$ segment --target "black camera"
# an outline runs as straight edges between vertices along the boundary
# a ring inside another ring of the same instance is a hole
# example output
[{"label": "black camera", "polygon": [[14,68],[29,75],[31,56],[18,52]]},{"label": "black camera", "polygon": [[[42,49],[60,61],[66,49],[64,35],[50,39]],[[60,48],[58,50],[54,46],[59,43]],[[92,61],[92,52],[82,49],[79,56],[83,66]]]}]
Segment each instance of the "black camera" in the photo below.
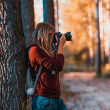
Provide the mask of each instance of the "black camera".
[{"label": "black camera", "polygon": [[[56,33],[55,32],[53,37],[53,43],[57,43],[56,37],[59,39],[60,39],[61,36],[62,36],[62,33],[61,32],[56,32]],[[65,33],[66,41],[72,41],[72,35],[71,35],[71,32],[67,32]],[[55,37],[55,36],[57,36]]]}]

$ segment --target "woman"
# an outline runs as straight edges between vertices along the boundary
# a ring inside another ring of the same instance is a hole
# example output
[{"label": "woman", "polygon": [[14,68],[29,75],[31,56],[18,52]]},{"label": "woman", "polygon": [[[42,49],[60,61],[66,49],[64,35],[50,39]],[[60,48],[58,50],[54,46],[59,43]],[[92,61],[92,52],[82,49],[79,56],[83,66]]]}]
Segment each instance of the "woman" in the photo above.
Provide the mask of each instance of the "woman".
[{"label": "woman", "polygon": [[[36,46],[31,47],[30,51],[29,52],[29,58],[31,66],[34,67],[34,68],[36,72],[41,64],[43,67],[42,71],[37,84],[36,87],[36,92],[33,98],[32,103],[32,109],[35,110],[67,110],[66,106],[64,105],[63,101],[60,97],[60,91],[59,76],[59,72],[63,70],[64,61],[63,48],[63,47],[66,42],[65,35],[62,35],[59,42],[58,50],[55,56],[54,53],[52,49],[52,45],[53,37],[55,30],[53,26],[47,23],[42,22],[38,24],[33,34],[33,37],[36,44]],[[37,93],[37,97],[36,95]]]}]

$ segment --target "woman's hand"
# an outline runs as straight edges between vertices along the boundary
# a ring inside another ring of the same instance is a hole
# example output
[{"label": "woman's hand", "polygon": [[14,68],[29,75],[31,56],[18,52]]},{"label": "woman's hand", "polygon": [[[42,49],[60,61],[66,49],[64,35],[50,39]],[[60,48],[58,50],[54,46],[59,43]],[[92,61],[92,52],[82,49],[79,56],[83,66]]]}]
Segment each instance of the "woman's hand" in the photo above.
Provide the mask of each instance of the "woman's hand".
[{"label": "woman's hand", "polygon": [[62,35],[59,42],[59,47],[62,46],[64,46],[66,42],[65,34],[62,34]]},{"label": "woman's hand", "polygon": [[63,48],[66,42],[66,39],[64,34],[63,34],[60,39],[59,44],[58,50],[58,54],[63,54]]}]

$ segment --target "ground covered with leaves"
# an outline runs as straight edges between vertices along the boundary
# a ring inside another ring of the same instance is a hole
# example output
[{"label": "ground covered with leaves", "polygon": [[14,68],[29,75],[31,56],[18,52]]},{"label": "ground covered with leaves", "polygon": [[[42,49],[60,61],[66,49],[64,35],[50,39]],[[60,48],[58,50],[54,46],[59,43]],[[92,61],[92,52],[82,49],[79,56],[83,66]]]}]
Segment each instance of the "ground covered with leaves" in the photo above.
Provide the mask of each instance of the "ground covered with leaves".
[{"label": "ground covered with leaves", "polygon": [[69,110],[110,110],[110,79],[95,78],[95,73],[78,72],[71,72],[69,73],[65,73],[61,78],[61,82],[62,96]]}]

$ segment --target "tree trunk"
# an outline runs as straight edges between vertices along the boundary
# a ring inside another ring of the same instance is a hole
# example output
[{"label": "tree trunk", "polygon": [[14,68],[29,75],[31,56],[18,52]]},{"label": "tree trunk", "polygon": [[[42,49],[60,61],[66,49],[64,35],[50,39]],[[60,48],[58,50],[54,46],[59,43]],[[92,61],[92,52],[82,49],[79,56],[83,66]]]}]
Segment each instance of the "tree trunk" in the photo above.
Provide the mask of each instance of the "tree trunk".
[{"label": "tree trunk", "polygon": [[94,64],[94,54],[93,41],[93,32],[92,19],[92,9],[91,11],[92,7],[91,4],[91,0],[89,0],[89,2],[90,8],[89,6],[88,10],[89,24],[89,38],[91,42],[89,49],[90,62],[90,66],[93,66]]},{"label": "tree trunk", "polygon": [[54,13],[55,17],[55,29],[57,33],[59,30],[59,25],[58,21],[59,17],[58,11],[59,7],[59,3],[58,0],[54,0],[54,8],[55,12],[54,10],[55,15]]},{"label": "tree trunk", "polygon": [[101,63],[104,68],[105,62],[105,49],[104,44],[105,46],[104,42],[104,38],[105,36],[104,35],[104,31],[103,26],[104,28],[103,21],[103,9],[102,5],[103,7],[102,0],[100,0],[99,5],[99,16],[100,20],[99,18],[100,30],[100,40],[101,44],[100,42],[101,50]]},{"label": "tree trunk", "polygon": [[[25,38],[25,46],[27,47],[33,43],[32,38],[32,34],[34,30],[34,2],[33,4],[34,0],[21,0],[21,10],[22,22]],[[31,97],[27,97],[27,108],[30,110],[31,110],[32,106],[31,108],[31,102],[32,98]]]},{"label": "tree trunk", "polygon": [[[109,27],[109,33],[108,31],[109,35],[108,33],[109,39],[108,37],[109,43],[109,54],[108,58],[109,56],[108,61],[110,64],[110,25]],[[110,23],[110,0],[108,2],[108,14],[109,14],[108,18],[109,20],[109,25]]]},{"label": "tree trunk", "polygon": [[0,89],[1,98],[0,107],[2,104],[2,109],[5,110],[24,110],[25,106],[26,97],[25,94],[25,80],[26,66],[24,49],[25,49],[24,37],[22,27],[21,19],[20,0],[15,0],[17,1],[11,0],[1,0],[0,3],[0,42],[0,85],[1,91]]},{"label": "tree trunk", "polygon": [[54,26],[55,26],[54,13],[54,7],[53,0],[43,0],[43,21],[46,22],[47,22],[53,25]]},{"label": "tree trunk", "polygon": [[22,12],[21,10],[22,14],[22,21],[23,27],[25,38],[25,43],[26,47],[27,47],[32,44],[32,34],[34,30],[34,10],[33,5],[34,7],[33,2],[33,0],[21,0],[21,6]]},{"label": "tree trunk", "polygon": [[96,6],[97,18],[97,40],[96,38],[97,42],[96,57],[96,72],[99,77],[101,74],[101,55],[100,42],[100,31],[99,18],[99,0],[97,0]]}]

